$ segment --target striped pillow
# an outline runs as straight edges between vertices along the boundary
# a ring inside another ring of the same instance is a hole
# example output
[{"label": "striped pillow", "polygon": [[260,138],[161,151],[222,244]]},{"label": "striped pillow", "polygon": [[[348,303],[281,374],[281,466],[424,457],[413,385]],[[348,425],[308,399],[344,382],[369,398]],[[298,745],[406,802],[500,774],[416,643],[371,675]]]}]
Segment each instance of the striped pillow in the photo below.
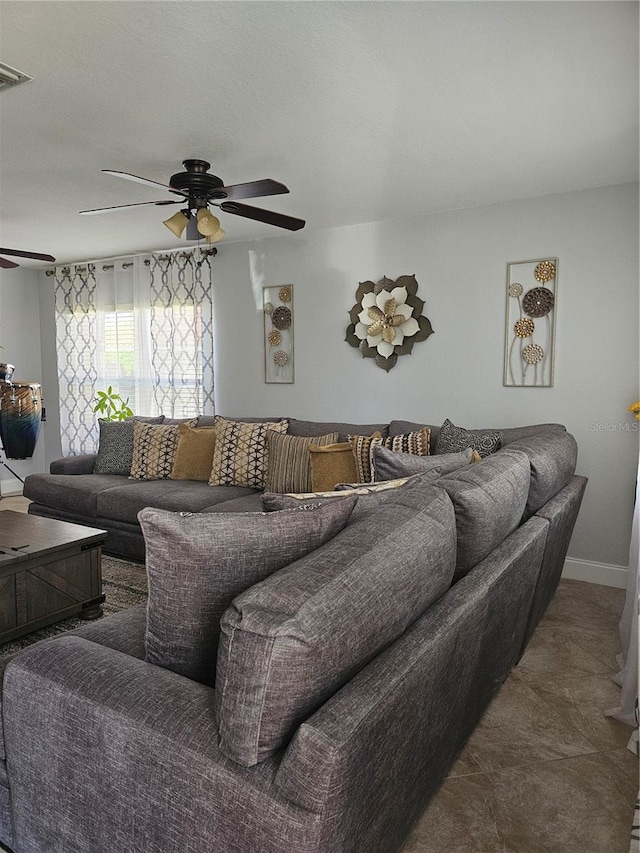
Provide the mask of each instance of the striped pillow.
[{"label": "striped pillow", "polygon": [[428,426],[417,431],[385,438],[384,439],[365,436],[348,436],[356,464],[358,483],[369,483],[373,482],[372,454],[375,447],[379,445],[393,451],[425,456],[430,455],[430,430]]},{"label": "striped pillow", "polygon": [[272,431],[267,431],[268,466],[265,490],[272,492],[284,493],[289,492],[309,492],[312,488],[312,481],[310,455],[309,446],[324,446],[334,444],[339,436],[337,432],[315,437],[296,436],[276,433]]}]

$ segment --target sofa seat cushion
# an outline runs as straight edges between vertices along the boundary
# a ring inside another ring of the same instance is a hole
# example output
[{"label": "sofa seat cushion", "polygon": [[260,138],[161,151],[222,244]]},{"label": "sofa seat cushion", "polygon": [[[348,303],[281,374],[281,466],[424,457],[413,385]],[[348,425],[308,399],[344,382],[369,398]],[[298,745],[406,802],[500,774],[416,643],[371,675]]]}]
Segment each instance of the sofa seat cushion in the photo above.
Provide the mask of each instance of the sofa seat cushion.
[{"label": "sofa seat cushion", "polygon": [[198,512],[202,509],[224,501],[253,494],[255,490],[244,487],[227,486],[223,487],[211,487],[206,482],[163,479],[164,480],[140,481],[126,480],[126,485],[122,484],[100,493],[98,501],[98,514],[116,520],[136,523],[139,511],[147,507],[154,507],[175,512]]},{"label": "sofa seat cushion", "polygon": [[220,618],[236,596],[247,588],[317,548],[337,534],[347,522],[356,502],[356,497],[322,506],[304,507],[278,513],[194,514],[172,513],[150,508],[143,510],[139,517],[146,544],[146,560],[149,589],[147,614],[146,661],[170,669],[194,680],[214,686]]},{"label": "sofa seat cushion", "polygon": [[26,477],[23,495],[33,501],[42,505],[88,517],[98,516],[98,498],[104,492],[116,488],[122,493],[135,486],[135,482],[119,475],[111,474],[33,474]]},{"label": "sofa seat cushion", "polygon": [[[263,511],[262,498],[264,492],[255,491],[250,494],[229,500],[225,500],[203,508],[200,512],[204,513],[233,512],[259,512]],[[229,487],[219,487],[227,489]]]},{"label": "sofa seat cushion", "polygon": [[522,518],[528,495],[530,478],[528,459],[524,453],[509,448],[500,451],[480,461],[441,477],[435,484],[446,490],[454,505],[456,521],[457,543],[457,560],[454,580],[459,580],[517,528]]},{"label": "sofa seat cushion", "polygon": [[531,479],[529,493],[525,510],[525,518],[530,517],[569,483],[576,470],[578,448],[574,437],[566,431],[558,429],[556,430],[517,438],[509,445],[509,449],[516,449],[526,454],[530,461]]},{"label": "sofa seat cushion", "polygon": [[443,490],[424,484],[395,491],[395,499],[356,519],[327,544],[239,595],[221,619],[215,703],[220,732],[220,750],[229,758],[250,767],[286,745],[297,726],[379,652],[399,636],[425,609],[448,589],[453,575],[455,560],[455,520],[452,504]]}]

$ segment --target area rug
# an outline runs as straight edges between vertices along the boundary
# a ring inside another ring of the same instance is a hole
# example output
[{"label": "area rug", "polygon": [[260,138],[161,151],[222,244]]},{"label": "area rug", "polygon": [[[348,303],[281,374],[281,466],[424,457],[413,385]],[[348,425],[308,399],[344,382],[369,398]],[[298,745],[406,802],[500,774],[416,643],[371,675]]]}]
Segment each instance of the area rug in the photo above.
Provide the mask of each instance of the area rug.
[{"label": "area rug", "polygon": [[[113,557],[102,555],[103,592],[107,595],[103,606],[104,618],[112,614],[146,601],[147,593],[146,571],[144,565],[132,563]],[[74,616],[65,620],[6,643],[0,645],[0,657],[14,653],[36,642],[88,624],[86,620]]]}]

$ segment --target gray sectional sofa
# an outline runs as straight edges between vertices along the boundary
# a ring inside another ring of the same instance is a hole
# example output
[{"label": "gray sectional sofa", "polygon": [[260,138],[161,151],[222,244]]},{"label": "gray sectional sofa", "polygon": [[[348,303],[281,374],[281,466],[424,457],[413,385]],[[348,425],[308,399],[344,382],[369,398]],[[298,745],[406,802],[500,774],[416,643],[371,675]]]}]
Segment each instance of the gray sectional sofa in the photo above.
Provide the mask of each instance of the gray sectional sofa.
[{"label": "gray sectional sofa", "polygon": [[[106,853],[115,849],[135,853],[391,853],[400,849],[413,824],[446,775],[490,701],[518,660],[557,586],[586,483],[575,471],[577,450],[573,437],[556,424],[502,430],[503,449],[480,462],[441,477],[420,475],[397,490],[354,498],[346,526],[320,547],[239,594],[222,617],[214,687],[146,661],[147,610],[140,606],[28,648],[10,660],[5,670],[0,749],[0,840],[19,853]],[[260,494],[230,492],[207,502],[203,491],[229,488],[184,484],[180,499],[172,483],[124,484],[89,474],[90,460],[71,460],[27,481],[35,512],[109,528],[111,549],[130,556],[141,533],[128,513],[139,507],[143,489],[159,509],[226,510],[260,508]],[[381,432],[399,435],[422,425],[398,421],[385,425],[321,424],[291,420],[290,434]],[[310,512],[324,505],[320,498],[307,505]],[[145,510],[144,519],[164,514]]]}]

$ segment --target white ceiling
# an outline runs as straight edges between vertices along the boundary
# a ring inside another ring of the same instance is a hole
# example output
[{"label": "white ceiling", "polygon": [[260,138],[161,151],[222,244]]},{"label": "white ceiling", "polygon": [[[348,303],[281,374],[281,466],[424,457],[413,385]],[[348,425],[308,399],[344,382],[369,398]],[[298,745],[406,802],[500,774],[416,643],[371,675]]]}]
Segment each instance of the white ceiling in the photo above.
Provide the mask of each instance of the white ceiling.
[{"label": "white ceiling", "polygon": [[[315,230],[638,180],[638,4],[634,2],[225,2],[30,2],[0,1],[0,60],[32,76],[34,81],[0,92],[0,242],[2,246],[51,253],[61,262],[102,258],[140,251],[175,248],[182,244],[160,222],[176,209],[148,206],[101,216],[79,217],[78,210],[165,198],[166,193],[100,173],[105,168],[127,171],[165,183],[187,157],[204,158],[227,184],[271,177],[288,184],[291,194],[248,202],[307,219],[298,239]],[[228,242],[289,233],[221,213]]]}]

